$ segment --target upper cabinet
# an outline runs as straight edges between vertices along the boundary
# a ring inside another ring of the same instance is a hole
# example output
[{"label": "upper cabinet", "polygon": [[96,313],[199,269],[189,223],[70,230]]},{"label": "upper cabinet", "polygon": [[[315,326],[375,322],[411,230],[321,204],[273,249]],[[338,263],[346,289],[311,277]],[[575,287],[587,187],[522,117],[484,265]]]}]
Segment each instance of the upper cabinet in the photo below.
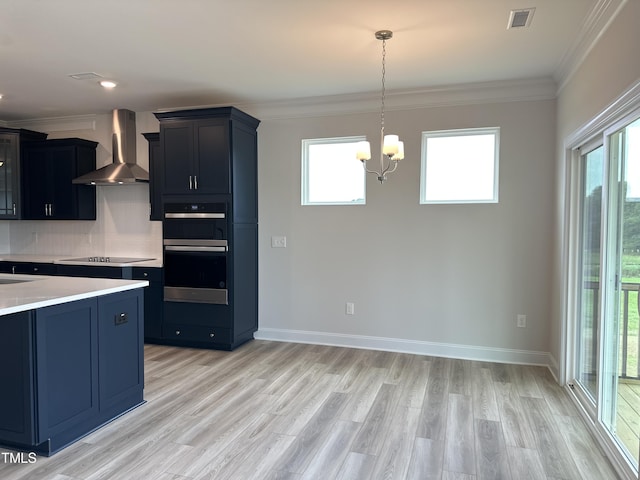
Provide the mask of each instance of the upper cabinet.
[{"label": "upper cabinet", "polygon": [[204,120],[182,120],[163,125],[161,122],[160,139],[163,150],[164,175],[162,191],[166,194],[209,194],[230,193],[229,176],[229,163],[230,159],[228,127],[228,122],[223,119],[206,119]]},{"label": "upper cabinet", "polygon": [[36,220],[96,220],[96,199],[95,186],[71,184],[73,179],[96,169],[96,142],[75,138],[32,142],[25,145],[24,150],[22,171],[23,181],[23,219]]},{"label": "upper cabinet", "polygon": [[21,190],[21,163],[23,146],[29,141],[46,139],[47,135],[43,133],[22,129],[0,128],[0,219],[16,219],[21,218],[22,207],[20,202]]},{"label": "upper cabinet", "polygon": [[160,150],[162,158],[161,195],[232,194],[234,203],[239,202],[234,212],[243,218],[236,217],[234,221],[257,221],[257,128],[260,121],[233,107],[198,109],[159,113],[155,114],[160,122]]},{"label": "upper cabinet", "polygon": [[144,133],[142,134],[148,142],[149,166],[149,176],[150,180],[149,185],[150,215],[150,220],[162,221],[161,195],[162,189],[162,176],[160,142],[160,136],[158,132],[154,133]]}]

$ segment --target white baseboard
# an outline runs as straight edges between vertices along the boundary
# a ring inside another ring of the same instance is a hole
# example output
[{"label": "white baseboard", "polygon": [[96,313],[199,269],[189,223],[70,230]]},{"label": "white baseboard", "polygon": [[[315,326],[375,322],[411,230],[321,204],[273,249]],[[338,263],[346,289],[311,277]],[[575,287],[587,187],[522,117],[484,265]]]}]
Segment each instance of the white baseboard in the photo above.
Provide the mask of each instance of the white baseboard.
[{"label": "white baseboard", "polygon": [[266,328],[260,328],[254,335],[255,339],[347,347],[387,351],[451,358],[493,362],[545,366],[553,372],[555,363],[549,352],[510,349],[454,344],[449,344],[392,338],[307,331]]}]

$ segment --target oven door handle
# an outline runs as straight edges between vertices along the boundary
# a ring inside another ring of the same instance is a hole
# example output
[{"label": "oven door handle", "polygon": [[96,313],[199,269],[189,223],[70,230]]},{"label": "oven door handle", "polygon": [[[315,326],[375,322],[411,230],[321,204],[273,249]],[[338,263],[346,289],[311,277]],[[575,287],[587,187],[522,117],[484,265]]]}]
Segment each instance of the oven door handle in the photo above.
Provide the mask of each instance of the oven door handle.
[{"label": "oven door handle", "polygon": [[167,245],[164,247],[166,251],[189,252],[227,252],[227,246],[189,246],[171,245]]},{"label": "oven door handle", "polygon": [[168,219],[224,219],[226,215],[223,213],[177,213],[167,212],[164,216]]}]

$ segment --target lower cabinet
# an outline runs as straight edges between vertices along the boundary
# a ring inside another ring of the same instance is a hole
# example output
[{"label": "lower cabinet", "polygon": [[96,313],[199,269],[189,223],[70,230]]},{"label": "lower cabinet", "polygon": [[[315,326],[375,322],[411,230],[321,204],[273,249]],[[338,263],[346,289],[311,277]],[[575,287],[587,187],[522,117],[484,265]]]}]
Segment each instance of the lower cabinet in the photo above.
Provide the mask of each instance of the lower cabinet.
[{"label": "lower cabinet", "polygon": [[148,280],[149,286],[145,287],[144,300],[144,309],[145,313],[144,320],[144,333],[145,341],[152,342],[162,338],[163,304],[164,295],[163,294],[163,269],[150,267],[133,267],[131,278],[135,280]]},{"label": "lower cabinet", "polygon": [[142,288],[43,308],[2,317],[0,324],[0,364],[13,366],[0,371],[0,381],[3,386],[3,393],[0,397],[0,444],[50,455],[58,451],[114,418],[143,403],[143,301]]}]

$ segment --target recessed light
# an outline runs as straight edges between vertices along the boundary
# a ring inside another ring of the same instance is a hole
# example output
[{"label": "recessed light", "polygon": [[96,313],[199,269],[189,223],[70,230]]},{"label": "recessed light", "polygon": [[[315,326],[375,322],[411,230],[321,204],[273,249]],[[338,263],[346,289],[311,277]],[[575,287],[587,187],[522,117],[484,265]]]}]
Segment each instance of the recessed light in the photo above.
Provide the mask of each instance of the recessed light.
[{"label": "recessed light", "polygon": [[117,84],[115,82],[106,80],[104,80],[100,82],[100,84],[101,86],[107,89],[111,89],[116,87]]}]

